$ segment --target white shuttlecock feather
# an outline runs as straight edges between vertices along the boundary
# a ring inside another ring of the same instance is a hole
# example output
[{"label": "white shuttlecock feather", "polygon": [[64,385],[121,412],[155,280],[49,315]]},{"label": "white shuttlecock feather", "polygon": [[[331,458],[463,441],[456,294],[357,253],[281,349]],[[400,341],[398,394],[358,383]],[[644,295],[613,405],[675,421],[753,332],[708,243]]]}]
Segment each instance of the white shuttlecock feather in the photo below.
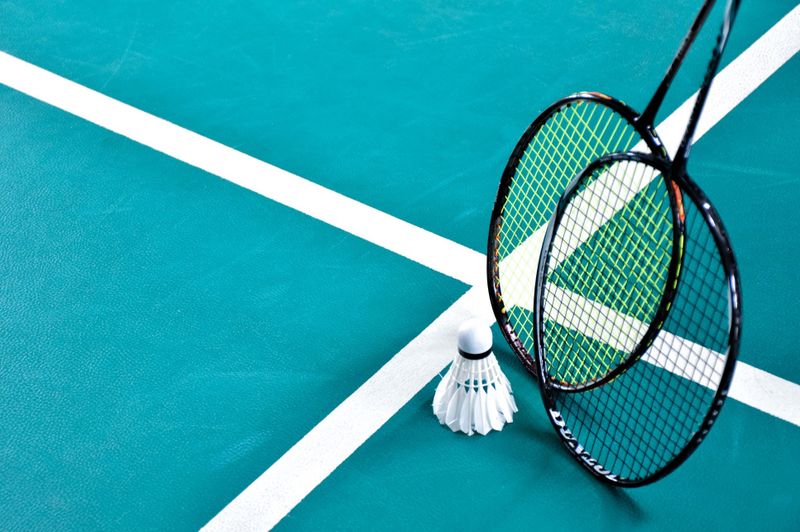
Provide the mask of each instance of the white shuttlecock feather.
[{"label": "white shuttlecock feather", "polygon": [[460,431],[472,436],[475,432],[484,435],[493,430],[501,430],[505,424],[513,422],[513,415],[517,410],[510,384],[500,368],[497,360],[492,351],[492,333],[490,328],[479,320],[466,321],[460,328],[458,334],[458,345],[459,351],[449,369],[436,389],[433,402],[433,410],[440,423],[446,425],[455,432]]}]

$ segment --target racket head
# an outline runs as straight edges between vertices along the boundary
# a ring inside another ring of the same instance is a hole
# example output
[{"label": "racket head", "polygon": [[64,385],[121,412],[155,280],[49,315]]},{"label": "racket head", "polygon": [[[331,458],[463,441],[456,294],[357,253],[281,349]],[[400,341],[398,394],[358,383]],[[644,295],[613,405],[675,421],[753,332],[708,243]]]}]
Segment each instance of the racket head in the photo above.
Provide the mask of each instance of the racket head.
[{"label": "racket head", "polygon": [[[673,177],[683,201],[685,231],[681,272],[669,313],[654,341],[637,362],[603,385],[575,393],[559,389],[548,375],[549,359],[539,319],[536,328],[538,378],[542,399],[550,420],[565,447],[581,466],[600,479],[611,484],[627,487],[649,484],[672,472],[696,450],[717,418],[728,392],[738,354],[741,332],[741,292],[738,271],[730,242],[721,219],[706,195],[686,174]],[[625,154],[663,175],[670,173],[670,165],[662,159],[638,154]],[[541,291],[536,291],[536,311],[540,315]]]},{"label": "racket head", "polygon": [[491,305],[501,331],[509,345],[529,372],[535,375],[532,308],[535,275],[541,240],[559,199],[569,183],[589,162],[604,155],[634,148],[667,158],[666,150],[653,128],[638,121],[638,114],[623,102],[606,95],[594,92],[580,92],[554,102],[533,121],[516,144],[502,175],[492,213],[487,248],[487,278]]}]

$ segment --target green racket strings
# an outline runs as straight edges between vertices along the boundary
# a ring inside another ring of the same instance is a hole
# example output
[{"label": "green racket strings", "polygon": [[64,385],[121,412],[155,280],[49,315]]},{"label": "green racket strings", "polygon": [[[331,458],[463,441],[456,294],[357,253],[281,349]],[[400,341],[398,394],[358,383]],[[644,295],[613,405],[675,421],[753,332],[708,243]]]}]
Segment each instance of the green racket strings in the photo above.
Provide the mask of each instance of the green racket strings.
[{"label": "green racket strings", "polygon": [[537,265],[546,226],[560,197],[570,181],[591,161],[607,153],[628,150],[641,141],[641,137],[632,125],[616,111],[599,101],[578,99],[555,110],[534,134],[520,156],[504,202],[504,211],[498,219],[495,235],[493,269],[493,284],[498,289],[503,311],[528,354],[534,352],[532,332],[533,324],[532,308]]}]

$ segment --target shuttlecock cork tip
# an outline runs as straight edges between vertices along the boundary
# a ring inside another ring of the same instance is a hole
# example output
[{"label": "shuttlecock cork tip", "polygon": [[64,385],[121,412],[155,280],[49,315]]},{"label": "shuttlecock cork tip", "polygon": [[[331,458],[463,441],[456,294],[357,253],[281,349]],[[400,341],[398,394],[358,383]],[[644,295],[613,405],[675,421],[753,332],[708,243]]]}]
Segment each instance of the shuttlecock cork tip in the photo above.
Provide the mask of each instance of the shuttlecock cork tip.
[{"label": "shuttlecock cork tip", "polygon": [[465,358],[474,360],[486,357],[491,352],[493,340],[492,332],[490,327],[478,319],[471,319],[464,322],[460,327],[458,333],[458,349],[460,354]]}]

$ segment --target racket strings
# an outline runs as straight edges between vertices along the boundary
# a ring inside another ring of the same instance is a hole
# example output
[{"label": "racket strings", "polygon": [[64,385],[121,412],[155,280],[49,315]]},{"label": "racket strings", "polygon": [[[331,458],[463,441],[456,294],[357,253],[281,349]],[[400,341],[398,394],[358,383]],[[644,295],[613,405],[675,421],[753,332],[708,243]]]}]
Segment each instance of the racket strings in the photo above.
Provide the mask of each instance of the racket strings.
[{"label": "racket strings", "polygon": [[698,432],[701,436],[708,427],[705,423],[707,412],[717,409],[716,394],[728,366],[731,335],[731,300],[730,281],[712,233],[695,201],[684,200],[686,225],[683,267],[674,301],[662,329],[641,360],[613,380],[596,388],[576,393],[566,393],[553,389],[549,391],[565,423],[580,444],[607,469],[623,479],[634,481],[648,478],[664,468],[682,452]]},{"label": "racket strings", "polygon": [[[631,252],[644,246],[650,246],[657,249],[669,249],[672,244],[672,234],[668,229],[660,232],[648,231],[648,228],[663,226],[664,230],[671,227],[670,219],[657,220],[651,213],[666,214],[663,191],[653,188],[651,194],[645,193],[629,204],[631,212],[629,217],[618,218],[613,230],[604,235],[605,241],[593,238],[589,243],[588,255],[597,254],[602,256],[598,263],[604,269],[597,274],[606,280],[607,285],[623,289],[628,282],[638,283],[643,294],[653,295],[663,289],[662,277],[649,270],[643,271],[643,275],[630,279],[624,274],[637,266],[635,255]],[[647,319],[646,315],[636,314],[637,306],[626,307],[629,302],[623,290],[608,291],[610,307],[631,314],[640,319]],[[587,276],[581,276],[577,278],[583,288],[596,292],[600,287],[596,286],[593,279]],[[592,213],[591,226],[598,226],[606,222],[598,215],[599,209]],[[576,224],[582,222],[568,219],[567,223]],[[593,294],[602,297],[603,293]],[[636,178],[641,181],[641,175]]]},{"label": "racket strings", "polygon": [[600,166],[584,179],[569,200],[554,234],[550,246],[542,307],[549,377],[565,386],[581,387],[607,375],[628,359],[641,343],[661,304],[673,251],[673,210],[666,183],[649,170],[649,166],[633,161],[622,161]]},{"label": "racket strings", "polygon": [[502,298],[500,302],[508,323],[515,332],[525,350],[530,354],[534,350],[532,337],[533,317],[532,310],[536,269],[545,228],[563,191],[571,179],[593,159],[610,152],[627,150],[640,140],[639,135],[626,119],[606,105],[592,100],[578,100],[555,110],[541,126],[521,152],[503,203],[502,215],[497,219],[493,254],[493,287]]},{"label": "racket strings", "polygon": [[[680,321],[672,320],[675,334],[720,353],[727,348],[727,334],[729,327],[727,320],[730,311],[725,305],[708,305],[708,300],[725,301],[729,292],[728,286],[717,281],[724,276],[724,270],[717,251],[712,245],[713,240],[710,234],[705,234],[696,234],[691,236],[697,240],[703,239],[693,255],[685,257],[684,263],[685,267],[681,282],[687,284],[689,289],[678,292],[677,297],[687,309]],[[704,297],[695,297],[700,293]]]},{"label": "racket strings", "polygon": [[[673,403],[667,408],[653,404],[657,398],[637,393],[637,388],[616,383],[634,378],[647,380],[662,395],[671,394],[686,398],[691,402],[710,401],[714,393],[706,388],[698,391],[678,386],[674,379],[657,374],[653,371],[641,372],[639,366],[650,366],[647,364],[637,364],[633,368],[611,383],[597,389],[577,394],[564,394],[557,402],[567,423],[576,425],[572,432],[581,444],[607,468],[623,478],[633,480],[647,477],[664,467],[686,444],[697,429],[692,417],[693,411]],[[614,397],[588,399],[584,396],[611,386],[619,386],[618,395],[627,395],[629,400],[623,402]],[[609,414],[597,418],[598,408]],[[636,440],[636,434],[647,434],[646,438]],[[626,378],[631,371],[636,371],[630,378]]]},{"label": "racket strings", "polygon": [[[581,102],[564,108],[544,124],[523,153],[517,166],[514,179],[507,195],[503,217],[500,255],[501,259],[512,252],[537,229],[547,222],[563,189],[571,178],[590,160],[603,150],[592,143],[592,130],[597,128],[607,129],[608,122],[615,122],[614,131],[618,131],[623,122],[628,128],[628,139],[636,134],[623,118],[610,109],[602,106]],[[603,107],[594,125],[588,120],[596,114],[587,115],[586,108]],[[579,124],[591,124],[580,130],[575,123],[576,119]],[[585,146],[594,146],[593,150],[587,152]],[[629,140],[624,139],[618,140],[627,144]],[[614,149],[609,144],[605,143],[608,149]]]},{"label": "racket strings", "polygon": [[[598,139],[598,135],[589,128],[579,130],[574,127],[573,120],[560,113],[554,117],[552,124],[555,134],[573,148],[561,161],[562,167],[558,169],[563,172],[568,172],[579,161],[586,159],[591,160],[596,152],[602,153],[607,147],[606,143]],[[574,121],[584,126],[591,124],[597,106],[590,107],[585,105],[577,104],[573,117]],[[600,113],[604,114],[611,113],[611,109],[605,109]],[[583,109],[587,116],[581,113],[581,109]],[[619,127],[620,123],[616,123],[615,128]],[[608,127],[608,120],[604,129]]]},{"label": "racket strings", "polygon": [[[637,476],[637,472],[646,471],[655,472],[673,457],[668,452],[670,441],[676,449],[681,440],[692,433],[691,428],[670,426],[668,417],[662,414],[660,410],[644,403],[638,403],[635,408],[631,408],[622,416],[609,414],[598,417],[594,408],[603,408],[605,412],[620,412],[619,405],[612,400],[600,401],[587,401],[583,396],[590,392],[575,394],[559,403],[562,411],[568,411],[566,418],[575,424],[573,433],[581,444],[608,469],[623,478],[629,479],[644,478]],[[630,435],[646,430],[651,437],[640,442],[633,442]],[[575,417],[587,420],[585,424],[575,421]],[[653,421],[649,424],[641,423],[643,419]]]},{"label": "racket strings", "polygon": [[[562,190],[576,173],[573,169],[585,167],[585,161],[590,161],[604,154],[610,153],[614,150],[609,139],[615,139],[628,124],[626,120],[608,120],[607,115],[616,115],[613,110],[603,107],[598,122],[602,128],[597,130],[592,126],[595,114],[599,106],[589,106],[580,101],[576,106],[576,110],[571,120],[565,116],[554,116],[553,124],[559,135],[573,144],[573,152],[566,154],[569,161],[563,160],[564,166],[561,170],[565,172],[572,172],[563,185]],[[629,138],[621,140],[628,145],[638,134],[634,131],[628,131]],[[581,125],[580,130],[575,127],[576,123]],[[584,163],[583,167],[578,165]]]}]

